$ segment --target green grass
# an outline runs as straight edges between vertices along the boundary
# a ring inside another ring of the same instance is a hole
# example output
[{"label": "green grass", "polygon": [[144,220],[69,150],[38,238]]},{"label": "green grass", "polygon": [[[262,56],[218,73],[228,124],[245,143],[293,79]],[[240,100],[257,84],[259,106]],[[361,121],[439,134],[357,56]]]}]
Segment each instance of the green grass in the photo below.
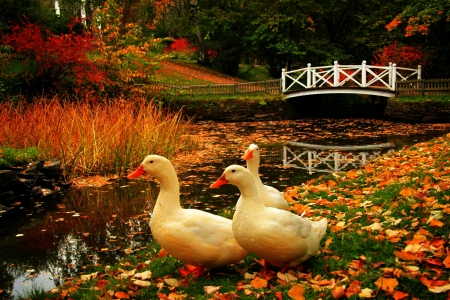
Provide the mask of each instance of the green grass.
[{"label": "green grass", "polygon": [[22,166],[27,164],[39,158],[39,152],[37,147],[31,147],[23,149],[18,149],[7,147],[0,147],[0,168],[15,166]]},{"label": "green grass", "polygon": [[409,96],[399,97],[393,98],[396,100],[400,102],[421,102],[419,103],[428,102],[439,102],[446,103],[450,102],[450,95],[435,95],[433,96]]}]

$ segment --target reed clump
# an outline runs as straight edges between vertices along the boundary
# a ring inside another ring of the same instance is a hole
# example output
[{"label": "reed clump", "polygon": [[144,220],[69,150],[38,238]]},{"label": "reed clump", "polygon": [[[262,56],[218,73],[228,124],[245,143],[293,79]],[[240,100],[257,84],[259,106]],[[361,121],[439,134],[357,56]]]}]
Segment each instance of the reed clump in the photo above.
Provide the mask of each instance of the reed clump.
[{"label": "reed clump", "polygon": [[19,102],[21,103],[5,102],[0,103],[0,146],[10,147],[20,149],[30,147],[37,147],[42,158],[58,158],[62,160],[66,176],[74,176],[95,174],[115,174],[122,175],[131,163],[139,162],[147,155],[153,153],[170,157],[179,151],[185,151],[197,144],[191,140],[192,136],[186,135],[189,123],[184,121],[181,112],[168,111],[155,102],[146,100],[142,98],[129,100],[121,98],[115,100],[92,103],[87,100],[75,102],[62,99],[56,97],[51,99],[43,98],[34,99],[32,103]]}]

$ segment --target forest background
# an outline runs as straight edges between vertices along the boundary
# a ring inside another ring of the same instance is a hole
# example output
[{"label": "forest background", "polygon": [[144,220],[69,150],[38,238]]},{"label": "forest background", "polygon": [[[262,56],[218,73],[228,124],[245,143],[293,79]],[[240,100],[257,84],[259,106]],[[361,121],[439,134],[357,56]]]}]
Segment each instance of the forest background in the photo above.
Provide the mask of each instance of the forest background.
[{"label": "forest background", "polygon": [[[374,1],[340,1],[334,0],[302,1],[296,0],[280,1],[142,0],[59,0],[60,14],[56,14],[54,0],[5,0],[0,2],[1,51],[5,53],[0,68],[0,99],[11,98],[19,93],[28,97],[45,94],[55,94],[95,99],[120,95],[143,95],[155,97],[154,83],[168,80],[157,75],[161,62],[170,58],[186,59],[215,69],[227,75],[238,76],[243,64],[264,66],[272,78],[280,78],[282,68],[292,69],[304,67],[309,63],[315,66],[330,65],[336,60],[341,64],[360,64],[364,60],[373,65],[386,65],[391,62],[403,67],[422,65],[425,79],[450,77],[450,4],[447,0],[423,1],[418,0]],[[14,58],[18,55],[25,60],[18,63]]]}]

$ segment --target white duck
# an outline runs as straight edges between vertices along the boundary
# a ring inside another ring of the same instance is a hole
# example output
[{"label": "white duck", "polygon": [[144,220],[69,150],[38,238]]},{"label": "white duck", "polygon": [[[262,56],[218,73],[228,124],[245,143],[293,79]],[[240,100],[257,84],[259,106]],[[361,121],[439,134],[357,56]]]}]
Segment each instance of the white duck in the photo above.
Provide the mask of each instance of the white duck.
[{"label": "white duck", "polygon": [[210,269],[237,262],[245,258],[248,253],[236,242],[232,230],[232,220],[199,210],[193,209],[185,209],[181,207],[179,195],[179,182],[174,167],[168,159],[157,155],[150,155],[145,158],[140,166],[131,174],[126,177],[130,179],[145,174],[153,175],[160,182],[160,189],[151,218],[150,225],[153,237],[168,253],[177,259],[195,267],[194,275],[197,277],[201,276],[206,268]]},{"label": "white duck", "polygon": [[327,227],[327,219],[325,218],[319,221],[312,221],[287,211],[265,206],[260,199],[258,193],[252,174],[244,167],[236,165],[231,165],[225,169],[224,173],[218,180],[211,184],[211,188],[216,188],[227,183],[233,184],[238,187],[241,193],[233,218],[232,228],[236,240],[243,248],[250,252],[255,253],[266,261],[264,271],[268,271],[267,266],[267,262],[283,269],[284,273],[289,267],[295,267],[310,258],[318,254],[320,242],[326,231]]},{"label": "white duck", "polygon": [[289,210],[289,206],[287,202],[280,191],[273,187],[263,184],[259,175],[260,155],[259,151],[259,147],[255,144],[251,144],[245,152],[241,158],[246,160],[247,169],[249,170],[252,175],[254,180],[260,196],[265,206],[273,207],[285,210]]}]

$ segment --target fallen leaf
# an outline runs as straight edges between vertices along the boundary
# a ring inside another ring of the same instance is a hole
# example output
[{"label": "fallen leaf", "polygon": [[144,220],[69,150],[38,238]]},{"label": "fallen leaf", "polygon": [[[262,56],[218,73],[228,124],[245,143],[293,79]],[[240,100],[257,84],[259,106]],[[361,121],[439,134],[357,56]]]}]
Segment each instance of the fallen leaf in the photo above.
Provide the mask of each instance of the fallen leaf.
[{"label": "fallen leaf", "polygon": [[267,280],[264,279],[259,277],[256,277],[250,282],[253,287],[258,289],[261,288],[266,288],[268,283]]},{"label": "fallen leaf", "polygon": [[152,273],[151,271],[144,271],[146,272],[136,273],[134,276],[134,278],[137,278],[142,280],[151,279]]},{"label": "fallen leaf", "polygon": [[139,287],[141,287],[145,288],[151,285],[151,282],[150,281],[140,280],[135,280],[134,279],[133,284]]},{"label": "fallen leaf", "polygon": [[305,299],[304,294],[304,288],[300,286],[296,285],[294,285],[288,292],[289,297],[290,297],[295,300],[303,300]]},{"label": "fallen leaf", "polygon": [[220,286],[204,286],[204,289],[207,294],[211,294],[216,292],[222,287]]},{"label": "fallen leaf", "polygon": [[393,293],[394,290],[398,283],[397,279],[393,278],[388,278],[380,277],[375,283],[378,288],[388,292],[389,293]]},{"label": "fallen leaf", "polygon": [[114,297],[118,298],[119,299],[130,299],[130,296],[126,293],[122,291],[118,291],[114,293]]}]

